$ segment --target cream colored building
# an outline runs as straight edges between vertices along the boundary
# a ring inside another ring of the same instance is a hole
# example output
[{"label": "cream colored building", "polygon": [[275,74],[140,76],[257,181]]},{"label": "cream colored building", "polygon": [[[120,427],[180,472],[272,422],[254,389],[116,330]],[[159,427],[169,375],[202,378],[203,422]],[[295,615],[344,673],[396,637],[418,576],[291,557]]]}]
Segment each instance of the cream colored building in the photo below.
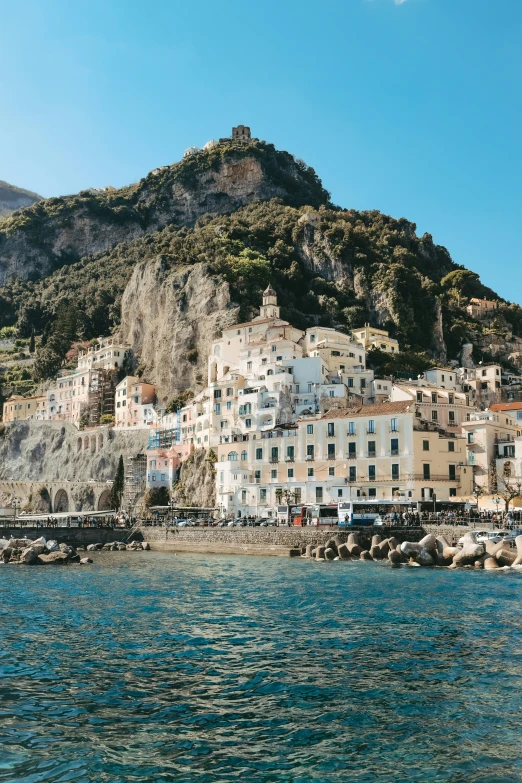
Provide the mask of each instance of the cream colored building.
[{"label": "cream colored building", "polygon": [[500,304],[500,302],[496,300],[492,300],[472,298],[469,304],[466,308],[468,314],[475,318],[479,318],[497,310]]},{"label": "cream colored building", "polygon": [[462,391],[468,394],[473,404],[480,409],[486,409],[495,404],[501,402],[502,370],[500,365],[495,363],[491,363],[471,368],[461,368],[459,372],[460,376],[460,382]]},{"label": "cream colored building", "polygon": [[462,429],[466,436],[467,450],[467,461],[473,468],[475,486],[485,493],[491,493],[494,488],[494,468],[497,459],[511,458],[515,456],[515,439],[521,436],[522,430],[521,425],[517,426],[511,416],[507,413],[492,411],[480,411],[471,415],[470,421],[463,423]]},{"label": "cream colored building", "polygon": [[390,353],[398,353],[400,349],[398,341],[390,337],[388,331],[369,326],[367,323],[364,327],[352,330],[351,334],[355,341],[363,346],[365,350],[376,348],[382,351]]},{"label": "cream colored building", "polygon": [[472,489],[472,471],[466,464],[466,440],[454,434],[442,433],[415,415],[415,402],[403,401],[341,410],[332,410],[323,415],[306,417],[295,423],[252,434],[240,442],[221,444],[217,447],[216,481],[217,499],[224,513],[246,515],[273,515],[281,497],[290,497],[290,504],[330,504],[356,498],[382,500],[402,499],[413,502],[432,501],[434,494],[438,500],[451,502],[452,498],[468,497]]},{"label": "cream colored building", "polygon": [[425,381],[419,381],[415,384],[405,384],[399,383],[393,385],[390,397],[392,401],[408,400],[414,402],[417,417],[445,430],[459,433],[462,423],[468,420],[477,408],[471,403],[469,394],[454,391],[450,389],[435,387]]},{"label": "cream colored building", "polygon": [[3,422],[6,423],[10,422],[30,419],[35,420],[43,420],[46,418],[47,404],[47,396],[38,396],[24,397],[20,395],[12,395],[3,405]]}]

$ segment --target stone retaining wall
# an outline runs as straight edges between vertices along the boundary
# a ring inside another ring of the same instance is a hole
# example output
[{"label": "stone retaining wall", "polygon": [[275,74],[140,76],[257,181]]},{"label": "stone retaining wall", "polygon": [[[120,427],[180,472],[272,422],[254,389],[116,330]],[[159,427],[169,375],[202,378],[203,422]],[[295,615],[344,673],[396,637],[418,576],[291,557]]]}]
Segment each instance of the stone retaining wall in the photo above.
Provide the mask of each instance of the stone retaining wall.
[{"label": "stone retaining wall", "polygon": [[338,528],[325,529],[309,527],[305,528],[294,527],[262,528],[184,528],[146,527],[140,529],[143,539],[150,544],[152,550],[165,551],[283,556],[295,556],[300,554],[307,544],[324,545],[329,538],[337,535],[345,542],[351,532],[358,532],[361,539],[366,542],[369,549],[371,538],[377,531],[382,537],[394,536],[400,541],[418,541],[425,535],[423,528],[384,528],[377,530],[365,528],[338,529]]},{"label": "stone retaining wall", "polygon": [[69,528],[65,527],[51,528],[19,527],[0,527],[0,538],[29,538],[34,540],[42,536],[48,540],[55,540],[59,543],[65,543],[75,547],[81,545],[85,545],[93,543],[110,543],[115,541],[142,540],[141,532],[131,534],[128,529],[120,528],[115,530],[103,528]]}]

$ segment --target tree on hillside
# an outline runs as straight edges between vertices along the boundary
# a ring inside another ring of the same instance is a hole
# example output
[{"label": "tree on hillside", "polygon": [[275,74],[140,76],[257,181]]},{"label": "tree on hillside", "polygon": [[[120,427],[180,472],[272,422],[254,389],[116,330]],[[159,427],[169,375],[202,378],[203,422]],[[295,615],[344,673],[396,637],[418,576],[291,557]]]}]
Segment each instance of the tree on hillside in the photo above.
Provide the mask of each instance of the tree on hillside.
[{"label": "tree on hillside", "polygon": [[82,326],[81,317],[75,304],[65,301],[59,304],[56,314],[56,318],[45,343],[41,345],[35,356],[34,373],[36,380],[42,380],[54,376],[63,365],[66,355],[72,344],[78,336]]},{"label": "tree on hillside", "polygon": [[462,296],[473,296],[477,291],[480,279],[478,274],[464,269],[460,269],[451,272],[441,279],[441,285],[444,289],[453,294],[457,300],[458,305],[460,308],[460,301]]},{"label": "tree on hillside", "polygon": [[121,454],[120,456],[116,473],[112,486],[109,500],[110,508],[114,510],[120,510],[124,488],[124,464],[123,457]]}]

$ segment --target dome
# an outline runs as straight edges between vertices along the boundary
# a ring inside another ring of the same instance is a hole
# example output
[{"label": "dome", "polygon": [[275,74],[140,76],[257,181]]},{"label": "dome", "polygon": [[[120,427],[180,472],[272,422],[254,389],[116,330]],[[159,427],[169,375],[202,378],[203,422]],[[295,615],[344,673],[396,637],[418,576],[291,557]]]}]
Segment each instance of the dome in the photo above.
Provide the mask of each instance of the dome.
[{"label": "dome", "polygon": [[272,287],[270,283],[269,284],[266,290],[264,291],[263,296],[277,296],[276,292]]}]

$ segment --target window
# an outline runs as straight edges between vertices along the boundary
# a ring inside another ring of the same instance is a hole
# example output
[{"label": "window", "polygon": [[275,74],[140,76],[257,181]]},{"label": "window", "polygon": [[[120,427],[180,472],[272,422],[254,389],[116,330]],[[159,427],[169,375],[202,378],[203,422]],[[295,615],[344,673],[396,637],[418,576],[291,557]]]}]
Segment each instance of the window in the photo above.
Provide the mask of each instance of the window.
[{"label": "window", "polygon": [[452,441],[448,441],[448,451],[450,452],[454,452],[455,450],[455,443]]},{"label": "window", "polygon": [[252,361],[248,361],[247,364],[247,371],[251,371],[252,369]]},{"label": "window", "polygon": [[293,468],[289,468],[288,471],[288,478],[293,478],[294,476],[294,470]]},{"label": "window", "polygon": [[254,473],[254,478],[257,484],[261,477],[261,470],[255,470]]},{"label": "window", "polygon": [[338,498],[342,498],[343,496],[343,490],[338,488],[337,493]]},{"label": "window", "polygon": [[351,482],[355,482],[356,480],[356,466],[350,466],[349,469],[349,481]]},{"label": "window", "polygon": [[376,488],[369,488],[368,493],[368,497],[376,497]]},{"label": "window", "polygon": [[454,424],[455,422],[455,412],[453,411],[449,411],[448,414],[448,420],[449,424]]},{"label": "window", "polygon": [[375,481],[376,475],[376,466],[374,465],[369,465],[368,468],[368,477],[370,481]]},{"label": "window", "polygon": [[399,453],[399,442],[398,438],[392,438],[390,442],[390,447],[391,455],[398,455]]},{"label": "window", "polygon": [[456,479],[456,466],[454,465],[450,465],[448,466],[449,470],[449,480],[451,481],[455,481]]},{"label": "window", "polygon": [[271,479],[277,479],[277,469],[272,469],[271,472]]},{"label": "window", "polygon": [[328,459],[335,459],[335,443],[328,443],[327,446],[327,453]]},{"label": "window", "polygon": [[423,479],[426,480],[430,480],[430,465],[428,464],[423,464]]},{"label": "window", "polygon": [[368,441],[368,456],[373,458],[376,454],[376,442],[374,441]]},{"label": "window", "polygon": [[449,496],[452,497],[456,497],[456,488],[450,488],[449,491]]},{"label": "window", "polygon": [[398,421],[396,418],[392,418],[390,424],[390,428],[392,432],[397,432],[398,430]]},{"label": "window", "polygon": [[348,435],[355,435],[356,433],[355,422],[349,422],[348,425]]},{"label": "window", "polygon": [[481,385],[481,389],[483,390],[487,390],[488,386],[487,382],[482,382]]},{"label": "window", "polygon": [[487,372],[484,368],[482,371],[482,377],[486,377],[487,373]]},{"label": "window", "polygon": [[220,415],[221,411],[221,405],[220,403],[216,403],[214,407],[215,413],[218,415]]},{"label": "window", "polygon": [[242,461],[246,461],[247,459],[247,454],[246,450],[243,450],[241,453],[241,459]]},{"label": "window", "polygon": [[432,393],[431,396],[431,400],[433,404],[437,404],[438,401],[438,397],[437,393]]},{"label": "window", "polygon": [[234,451],[228,453],[228,460],[231,461],[237,461],[238,459],[238,453]]},{"label": "window", "polygon": [[322,502],[323,498],[323,488],[321,487],[316,487],[316,502]]},{"label": "window", "polygon": [[366,389],[366,379],[361,379],[360,384],[361,391],[362,390]]},{"label": "window", "polygon": [[335,468],[333,467],[329,467],[328,472],[329,472],[329,476],[335,476]]},{"label": "window", "polygon": [[438,411],[436,410],[432,410],[431,414],[431,418],[434,422],[438,421]]},{"label": "window", "polygon": [[355,459],[356,457],[356,443],[354,442],[349,442],[348,445],[348,458],[351,459]]},{"label": "window", "polygon": [[214,389],[214,399],[220,399],[222,395],[222,393],[220,389]]},{"label": "window", "polygon": [[271,462],[275,462],[279,461],[279,448],[277,447],[272,447],[271,450]]},{"label": "window", "polygon": [[255,456],[256,460],[262,460],[263,456],[263,449],[261,448],[256,448],[255,452]]},{"label": "window", "polygon": [[443,373],[441,376],[441,380],[444,381],[445,381],[445,376]]},{"label": "window", "polygon": [[353,388],[354,384],[354,382],[353,378],[350,377],[346,380],[348,380],[348,386],[349,388]]},{"label": "window", "polygon": [[421,391],[417,391],[416,397],[417,395],[417,401],[418,403],[422,403],[423,401],[423,394]]},{"label": "window", "polygon": [[262,359],[262,365],[266,365],[267,363],[267,359],[266,357]]},{"label": "window", "polygon": [[468,432],[467,439],[467,443],[470,444],[474,443],[474,433],[472,432]]},{"label": "window", "polygon": [[271,351],[274,352],[276,351],[276,346],[274,345],[271,346]]},{"label": "window", "polygon": [[248,417],[245,421],[245,426],[246,428],[250,428],[252,423],[252,420],[249,418]]},{"label": "window", "polygon": [[312,383],[308,383],[307,386],[307,392],[310,393],[312,392]]},{"label": "window", "polygon": [[335,435],[335,427],[334,423],[328,423],[327,428],[327,433],[328,437],[334,437]]},{"label": "window", "polygon": [[375,432],[375,424],[374,420],[369,420],[368,423],[368,433],[374,434]]},{"label": "window", "polygon": [[316,338],[315,334],[311,334],[313,335],[310,335],[310,340],[311,342],[315,342]]},{"label": "window", "polygon": [[398,481],[399,479],[399,464],[392,464],[391,467],[391,476],[392,480]]},{"label": "window", "polygon": [[335,395],[334,390],[329,390],[329,397],[334,397]]},{"label": "window", "polygon": [[260,498],[260,503],[266,503],[266,488],[261,488],[260,491],[259,500]]},{"label": "window", "polygon": [[313,444],[309,444],[308,446],[307,444],[307,449],[306,456],[307,454],[307,459],[314,459],[315,453]]},{"label": "window", "polygon": [[309,477],[313,477],[314,475],[314,468],[310,468],[310,466],[307,470],[307,476]]},{"label": "window", "polygon": [[312,424],[308,424],[306,430],[307,434],[313,434],[313,426]]},{"label": "window", "polygon": [[450,393],[448,396],[449,405],[450,404],[454,404],[454,402],[455,398],[453,393]]}]

